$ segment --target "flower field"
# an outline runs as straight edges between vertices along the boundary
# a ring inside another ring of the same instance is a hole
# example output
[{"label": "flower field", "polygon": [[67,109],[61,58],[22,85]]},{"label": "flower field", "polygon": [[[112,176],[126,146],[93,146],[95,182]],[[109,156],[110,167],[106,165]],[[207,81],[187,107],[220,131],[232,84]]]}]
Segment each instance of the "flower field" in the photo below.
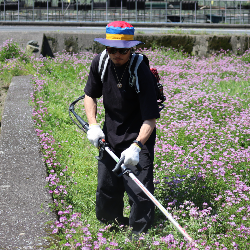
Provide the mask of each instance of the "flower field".
[{"label": "flower field", "polygon": [[[160,48],[156,50],[147,50],[141,51],[149,57],[151,66],[157,68],[160,74],[166,97],[165,107],[161,113],[161,117],[157,122],[157,137],[155,149],[155,166],[154,170],[155,196],[194,240],[196,244],[191,244],[179,233],[157,208],[154,226],[148,233],[140,236],[139,241],[135,242],[127,239],[131,229],[121,226],[111,231],[112,225],[104,227],[95,219],[95,194],[97,182],[97,161],[94,156],[98,154],[97,149],[90,145],[85,135],[69,118],[68,109],[70,103],[83,94],[84,86],[86,82],[91,61],[95,55],[89,52],[73,55],[65,53],[56,54],[54,59],[40,57],[39,59],[20,53],[20,57],[3,61],[0,65],[0,78],[8,79],[14,74],[33,74],[34,91],[31,95],[32,105],[34,106],[33,117],[48,172],[48,185],[55,202],[51,205],[58,215],[58,220],[51,224],[51,232],[59,240],[51,245],[51,249],[212,249],[250,249],[250,182],[249,178],[250,158],[250,50],[243,55],[236,56],[224,51],[210,57],[201,59],[186,55],[173,49]],[[98,122],[103,123],[104,113],[101,99],[98,103]],[[86,119],[83,105],[80,101],[74,109],[84,119]],[[124,214],[129,217],[129,204],[126,196]],[[7,43],[0,50],[6,50]]]}]

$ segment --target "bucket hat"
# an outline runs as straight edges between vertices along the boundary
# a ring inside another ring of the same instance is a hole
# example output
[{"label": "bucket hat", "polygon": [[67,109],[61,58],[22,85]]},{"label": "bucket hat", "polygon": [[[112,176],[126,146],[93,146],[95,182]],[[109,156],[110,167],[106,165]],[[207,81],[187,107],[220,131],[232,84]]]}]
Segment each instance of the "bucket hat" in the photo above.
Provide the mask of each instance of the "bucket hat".
[{"label": "bucket hat", "polygon": [[135,40],[134,39],[134,27],[130,24],[124,21],[115,21],[108,24],[107,23],[106,30],[106,38],[95,38],[94,41],[98,42],[106,46],[120,48],[130,48],[143,43],[143,42]]}]

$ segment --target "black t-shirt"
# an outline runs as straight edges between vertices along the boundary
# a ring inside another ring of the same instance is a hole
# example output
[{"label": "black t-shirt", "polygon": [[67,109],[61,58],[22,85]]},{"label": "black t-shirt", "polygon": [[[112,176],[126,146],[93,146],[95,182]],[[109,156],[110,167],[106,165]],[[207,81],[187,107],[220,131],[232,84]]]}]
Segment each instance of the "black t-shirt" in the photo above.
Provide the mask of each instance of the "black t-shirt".
[{"label": "black t-shirt", "polygon": [[[91,66],[87,83],[84,90],[87,95],[93,98],[99,98],[103,95],[103,102],[105,110],[105,120],[103,130],[105,134],[105,139],[113,149],[123,150],[130,146],[130,145],[137,137],[143,122],[146,120],[160,117],[156,97],[153,81],[155,80],[148,67],[143,61],[138,68],[138,76],[140,89],[140,93],[136,93],[135,89],[129,85],[129,73],[127,64],[125,64],[120,67],[115,67],[112,61],[109,59],[103,81],[102,83],[98,71],[98,69],[100,54],[93,59]],[[154,130],[147,142],[146,145],[154,145],[155,141],[156,131]],[[120,80],[123,74],[122,82],[122,88],[117,87],[118,82],[117,78]]]}]

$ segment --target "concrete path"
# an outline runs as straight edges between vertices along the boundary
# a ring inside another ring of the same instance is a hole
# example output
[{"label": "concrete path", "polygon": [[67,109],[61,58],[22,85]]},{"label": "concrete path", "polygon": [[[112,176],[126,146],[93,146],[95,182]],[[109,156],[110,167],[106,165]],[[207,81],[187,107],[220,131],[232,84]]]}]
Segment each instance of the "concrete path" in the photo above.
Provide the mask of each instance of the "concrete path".
[{"label": "concrete path", "polygon": [[50,211],[48,204],[52,202],[52,198],[45,187],[46,185],[46,167],[43,163],[38,140],[34,128],[32,117],[32,107],[29,105],[30,95],[32,93],[31,76],[23,76],[21,77],[14,77],[10,86],[5,103],[4,111],[2,119],[2,128],[0,140],[0,249],[8,249],[12,250],[17,249],[47,249],[52,239],[47,222],[56,220],[56,215]]}]

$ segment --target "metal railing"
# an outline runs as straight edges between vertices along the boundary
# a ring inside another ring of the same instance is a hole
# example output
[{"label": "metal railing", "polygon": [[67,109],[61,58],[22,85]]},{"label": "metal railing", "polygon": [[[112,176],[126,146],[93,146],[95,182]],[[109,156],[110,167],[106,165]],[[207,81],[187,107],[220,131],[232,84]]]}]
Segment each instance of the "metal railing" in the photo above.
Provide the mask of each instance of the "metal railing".
[{"label": "metal railing", "polygon": [[250,4],[249,0],[235,1],[230,0],[224,1],[219,0],[209,1],[178,1],[174,2],[168,1],[123,0],[91,1],[87,0],[83,2],[79,0],[65,2],[54,0],[41,1],[31,0],[25,1],[21,0],[13,1],[9,1],[3,0],[0,5],[0,21],[18,21],[22,22],[29,21],[44,21],[89,22],[107,22],[119,20],[134,22],[148,22],[152,23],[156,22],[193,23],[215,23],[238,24],[250,24]]}]

